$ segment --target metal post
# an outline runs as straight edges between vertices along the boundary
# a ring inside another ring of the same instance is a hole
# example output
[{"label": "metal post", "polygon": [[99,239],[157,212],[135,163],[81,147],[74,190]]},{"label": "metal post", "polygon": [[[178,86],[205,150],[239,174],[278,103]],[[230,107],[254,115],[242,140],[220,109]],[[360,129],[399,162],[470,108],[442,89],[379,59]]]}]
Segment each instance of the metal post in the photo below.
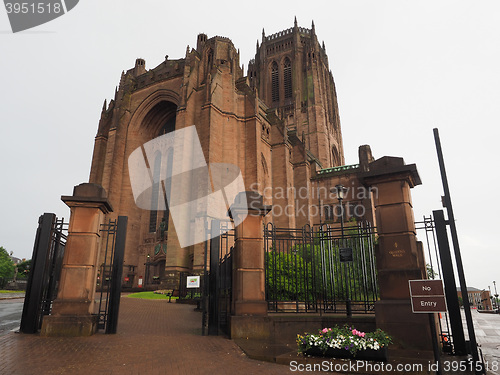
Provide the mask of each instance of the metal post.
[{"label": "metal post", "polygon": [[491,293],[491,287],[489,286],[488,285],[490,302],[492,309],[493,310],[495,310],[493,302],[493,298],[491,297],[493,297]]},{"label": "metal post", "polygon": [[110,300],[107,324],[105,334],[115,334],[117,331],[117,326],[119,309],[122,279],[124,255],[127,226],[128,217],[124,216],[119,216],[117,221],[116,240],[113,261],[113,266],[111,278],[110,292],[109,296]]},{"label": "metal post", "polygon": [[456,226],[447,177],[438,129],[434,127],[434,135],[442,180],[444,193],[444,205],[447,210],[448,216],[448,224],[450,227],[452,240],[459,279],[462,292],[466,294],[468,298],[463,298],[465,314],[466,319],[474,366],[479,363],[478,349],[468,297],[467,287],[465,277],[460,250]]},{"label": "metal post", "polygon": [[[432,339],[434,358],[438,367],[436,373],[436,375],[441,375],[442,373],[440,358],[440,352],[437,339],[437,335],[435,323],[434,318],[434,313],[428,313],[430,325],[432,338]],[[463,330],[462,333],[463,335]]]},{"label": "metal post", "polygon": [[205,231],[205,235],[204,254],[204,269],[202,283],[201,287],[202,295],[202,336],[205,336],[205,331],[207,319],[207,311],[208,279],[207,265],[208,239],[207,241],[208,225],[206,220],[204,226]]},{"label": "metal post", "polygon": [[208,331],[208,335],[218,335],[218,327],[219,323],[218,318],[218,290],[217,286],[220,245],[220,220],[212,220],[211,225],[210,255],[209,291],[209,308]]},{"label": "metal post", "polygon": [[448,312],[450,319],[454,348],[456,355],[466,355],[467,353],[462,321],[458,299],[457,291],[450,250],[443,210],[433,211],[434,219],[439,251],[444,283]]},{"label": "metal post", "polygon": [[149,275],[149,257],[150,259],[149,253],[146,257],[145,268],[144,286],[146,288],[147,288]]},{"label": "metal post", "polygon": [[[340,206],[341,218],[341,241],[342,247],[345,247],[344,240],[344,208],[342,203],[344,191],[344,185],[336,185],[337,192],[337,196],[339,201]],[[346,315],[351,318],[352,315],[352,309],[350,297],[349,284],[347,266],[347,261],[344,265],[345,280],[346,288]]]},{"label": "metal post", "polygon": [[498,307],[498,297],[499,295],[497,291],[496,285],[496,281],[493,281],[495,292],[494,297],[495,295],[495,306],[498,310],[499,305]]}]

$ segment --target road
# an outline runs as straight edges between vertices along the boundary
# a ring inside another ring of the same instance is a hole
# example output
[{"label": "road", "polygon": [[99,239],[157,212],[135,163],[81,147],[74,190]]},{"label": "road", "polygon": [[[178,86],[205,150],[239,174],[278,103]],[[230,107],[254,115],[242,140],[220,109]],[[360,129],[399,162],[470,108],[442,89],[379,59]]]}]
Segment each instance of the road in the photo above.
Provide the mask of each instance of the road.
[{"label": "road", "polygon": [[[488,375],[500,375],[500,314],[496,314],[480,313],[476,310],[471,310],[476,340],[481,349]],[[468,340],[468,332],[464,309],[461,309],[462,324],[464,332],[465,339]],[[443,327],[447,327],[443,318],[442,323]]]},{"label": "road", "polygon": [[4,335],[10,331],[15,330],[19,328],[22,312],[24,300],[23,298],[16,298],[14,299],[10,299],[0,300],[0,336]]},{"label": "road", "polygon": [[[476,339],[481,348],[487,370],[487,375],[500,375],[500,314],[494,314],[480,313],[476,310],[472,310],[472,315],[475,331]],[[462,318],[466,339],[468,339],[467,325],[466,324],[464,311],[462,309]]]}]

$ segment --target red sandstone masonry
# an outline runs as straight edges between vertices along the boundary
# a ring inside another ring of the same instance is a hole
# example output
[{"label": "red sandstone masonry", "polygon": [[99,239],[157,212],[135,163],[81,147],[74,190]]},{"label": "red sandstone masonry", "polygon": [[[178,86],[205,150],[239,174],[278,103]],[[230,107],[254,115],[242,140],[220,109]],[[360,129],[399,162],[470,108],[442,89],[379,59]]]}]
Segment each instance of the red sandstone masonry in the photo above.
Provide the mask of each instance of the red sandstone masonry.
[{"label": "red sandstone masonry", "polygon": [[[176,115],[175,129],[196,125],[207,163],[233,163],[241,169],[247,190],[258,185],[261,193],[268,187],[285,191],[290,187],[296,190],[311,188],[311,163],[318,169],[317,161],[325,168],[343,162],[342,142],[335,89],[325,50],[318,42],[314,29],[294,27],[286,32],[271,38],[264,36],[253,63],[248,68],[256,73],[244,79],[238,52],[229,38],[198,35],[196,49],[187,49],[185,57],[181,59],[166,60],[152,69],[147,69],[145,60],[137,59],[135,66],[122,75],[119,88],[113,100],[103,110],[93,156],[90,181],[101,184],[106,190],[115,212],[107,217],[129,216],[125,255],[125,264],[124,275],[132,279],[135,287],[139,276],[145,276],[146,255],[153,257],[156,241],[154,233],[149,233],[149,212],[136,207],[130,186],[127,161],[130,153],[143,144],[155,138],[169,116]],[[167,255],[153,258],[158,262],[165,259],[165,274],[172,284],[177,282],[177,272],[201,268],[204,257],[204,245],[180,249],[171,217],[168,226]],[[308,209],[298,217],[282,215],[274,220],[279,226],[293,227],[315,222]],[[269,70],[273,61],[279,62],[280,84],[280,103],[272,103]],[[292,98],[284,99],[283,64],[288,57],[292,65]],[[293,196],[274,202],[272,198],[265,204],[275,204],[291,212],[296,210]],[[313,205],[310,199],[303,199],[300,204]],[[269,108],[277,108],[277,114],[270,114]],[[162,216],[160,212],[156,224],[157,228]],[[302,140],[309,149],[307,153]],[[295,136],[290,133],[295,128]],[[159,272],[156,264],[154,272]]]}]

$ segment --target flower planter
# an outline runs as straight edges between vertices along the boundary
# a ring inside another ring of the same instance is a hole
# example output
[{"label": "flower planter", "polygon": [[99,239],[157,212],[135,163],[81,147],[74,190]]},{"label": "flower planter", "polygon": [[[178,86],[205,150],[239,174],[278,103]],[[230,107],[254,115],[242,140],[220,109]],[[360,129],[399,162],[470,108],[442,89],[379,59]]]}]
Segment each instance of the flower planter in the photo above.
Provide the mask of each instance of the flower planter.
[{"label": "flower planter", "polygon": [[298,351],[305,355],[326,357],[344,359],[367,360],[374,361],[387,361],[387,346],[392,343],[391,337],[383,331],[378,329],[373,332],[362,332],[352,327],[346,325],[341,328],[337,326],[330,328],[324,328],[317,333],[319,334],[306,333],[303,335],[298,334],[296,340],[298,347]]},{"label": "flower planter", "polygon": [[304,355],[324,357],[344,359],[368,360],[373,361],[380,361],[387,362],[387,347],[384,347],[377,350],[371,349],[358,350],[356,354],[352,354],[349,350],[341,349],[328,348],[324,354],[319,347],[312,347],[303,352]]}]

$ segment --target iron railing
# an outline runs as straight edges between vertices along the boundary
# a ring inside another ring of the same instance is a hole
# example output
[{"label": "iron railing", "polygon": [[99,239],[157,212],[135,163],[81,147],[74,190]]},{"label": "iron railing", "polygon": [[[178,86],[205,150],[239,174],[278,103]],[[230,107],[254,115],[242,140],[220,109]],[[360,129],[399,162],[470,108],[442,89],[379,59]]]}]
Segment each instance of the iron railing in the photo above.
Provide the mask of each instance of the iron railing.
[{"label": "iron railing", "polygon": [[103,254],[99,272],[97,289],[99,301],[98,308],[98,328],[103,330],[108,334],[116,333],[122,280],[123,263],[126,233],[128,217],[124,216],[120,216],[115,220],[110,219],[107,223],[101,224],[100,232],[103,239],[103,246],[101,250]]},{"label": "iron railing", "polygon": [[[429,279],[442,279],[443,277],[442,267],[440,262],[440,258],[435,225],[433,218],[424,216],[423,221],[415,222],[415,227],[418,233],[425,233],[425,247],[427,250],[428,256],[426,265],[427,277]],[[443,352],[453,354],[455,345],[450,322],[450,318],[448,313],[444,313],[439,315],[440,319],[438,319],[440,333],[438,335]]]},{"label": "iron railing", "polygon": [[[307,225],[301,229],[277,228],[270,223],[264,229],[265,251],[265,269],[266,297],[269,312],[284,312],[305,313],[309,312],[330,313],[338,313],[347,312],[349,303],[354,314],[374,312],[374,304],[379,298],[375,257],[375,248],[376,233],[375,228],[366,222],[347,223],[342,230],[339,226],[326,224],[313,227]],[[346,249],[349,255],[346,259],[342,253]]]}]

